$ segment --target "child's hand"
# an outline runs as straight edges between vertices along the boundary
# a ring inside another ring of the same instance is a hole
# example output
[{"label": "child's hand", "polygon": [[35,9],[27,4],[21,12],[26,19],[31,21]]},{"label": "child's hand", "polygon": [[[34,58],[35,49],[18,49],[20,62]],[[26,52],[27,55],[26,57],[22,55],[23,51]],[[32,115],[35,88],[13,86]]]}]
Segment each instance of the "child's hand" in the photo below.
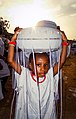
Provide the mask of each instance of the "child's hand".
[{"label": "child's hand", "polygon": [[12,41],[14,41],[15,42],[19,33],[22,29],[23,28],[19,28],[14,34],[11,40]]},{"label": "child's hand", "polygon": [[22,29],[23,28],[19,28],[17,31],[16,30],[14,34],[16,35],[20,34],[19,33]]},{"label": "child's hand", "polygon": [[62,30],[61,32],[62,36],[62,40],[66,42],[67,42],[67,38],[64,32]]}]

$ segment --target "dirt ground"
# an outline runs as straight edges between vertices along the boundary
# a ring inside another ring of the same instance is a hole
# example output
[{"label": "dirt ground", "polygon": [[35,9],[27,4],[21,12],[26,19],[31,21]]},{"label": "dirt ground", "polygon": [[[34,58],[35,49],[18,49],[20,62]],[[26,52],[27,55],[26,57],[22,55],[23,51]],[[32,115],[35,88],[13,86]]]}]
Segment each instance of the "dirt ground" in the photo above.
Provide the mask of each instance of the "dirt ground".
[{"label": "dirt ground", "polygon": [[63,68],[63,119],[76,119],[76,55],[70,55],[70,56],[67,60]]},{"label": "dirt ground", "polygon": [[[63,109],[62,107],[63,115],[63,119],[76,119],[76,55],[69,55],[71,56],[67,59],[65,64],[63,68]],[[5,97],[4,99],[0,101],[0,119],[10,119],[10,116],[11,104],[13,92],[12,87],[12,83],[11,76],[10,76],[7,82],[6,86],[7,92],[5,93]]]}]

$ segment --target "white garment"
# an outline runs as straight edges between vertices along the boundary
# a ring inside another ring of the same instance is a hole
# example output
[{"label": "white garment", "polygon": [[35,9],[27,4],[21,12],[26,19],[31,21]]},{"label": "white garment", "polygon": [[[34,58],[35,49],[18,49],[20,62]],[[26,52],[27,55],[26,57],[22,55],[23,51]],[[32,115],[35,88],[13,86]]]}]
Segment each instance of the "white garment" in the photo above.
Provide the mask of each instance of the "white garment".
[{"label": "white garment", "polygon": [[38,88],[37,82],[34,81],[31,76],[30,71],[26,68],[22,67],[22,71],[21,75],[18,75],[17,82],[18,86],[17,91],[16,104],[16,108],[15,119],[40,119],[40,115],[41,117],[41,119],[56,119],[55,101],[54,98],[53,76],[53,69],[51,68],[46,75],[46,78],[44,82],[43,83],[39,83],[39,87]]}]

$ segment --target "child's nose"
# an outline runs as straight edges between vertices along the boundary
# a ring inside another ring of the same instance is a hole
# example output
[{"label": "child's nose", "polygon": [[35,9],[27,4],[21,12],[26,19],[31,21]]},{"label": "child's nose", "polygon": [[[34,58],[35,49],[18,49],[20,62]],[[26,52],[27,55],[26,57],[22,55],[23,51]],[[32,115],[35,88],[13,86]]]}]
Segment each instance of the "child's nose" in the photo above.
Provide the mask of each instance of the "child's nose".
[{"label": "child's nose", "polygon": [[43,65],[41,68],[42,71],[45,71],[45,67]]}]

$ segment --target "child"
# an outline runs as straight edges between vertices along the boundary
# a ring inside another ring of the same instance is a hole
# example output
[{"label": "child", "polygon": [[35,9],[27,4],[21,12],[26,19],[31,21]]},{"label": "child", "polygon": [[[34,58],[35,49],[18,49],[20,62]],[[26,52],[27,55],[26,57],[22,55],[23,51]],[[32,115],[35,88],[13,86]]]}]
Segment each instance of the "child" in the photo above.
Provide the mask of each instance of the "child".
[{"label": "child", "polygon": [[[55,104],[54,95],[52,82],[53,82],[53,73],[54,71],[54,76],[58,71],[58,64],[55,64],[54,69],[50,68],[50,62],[48,54],[44,52],[45,53],[34,53],[34,58],[36,59],[33,59],[33,54],[30,54],[29,61],[29,69],[19,65],[19,63],[18,65],[14,59],[14,46],[15,46],[18,33],[21,29],[18,29],[18,30],[13,36],[10,43],[9,44],[8,61],[12,67],[13,69],[14,67],[15,71],[19,74],[18,79],[19,77],[19,87],[18,91],[19,91],[17,98],[16,108],[15,119],[54,119],[58,118],[56,116]],[[61,69],[66,59],[66,55],[67,45],[67,39],[66,39],[64,34],[62,34],[62,39],[65,40],[63,43],[62,51],[60,61],[60,69]]]}]

